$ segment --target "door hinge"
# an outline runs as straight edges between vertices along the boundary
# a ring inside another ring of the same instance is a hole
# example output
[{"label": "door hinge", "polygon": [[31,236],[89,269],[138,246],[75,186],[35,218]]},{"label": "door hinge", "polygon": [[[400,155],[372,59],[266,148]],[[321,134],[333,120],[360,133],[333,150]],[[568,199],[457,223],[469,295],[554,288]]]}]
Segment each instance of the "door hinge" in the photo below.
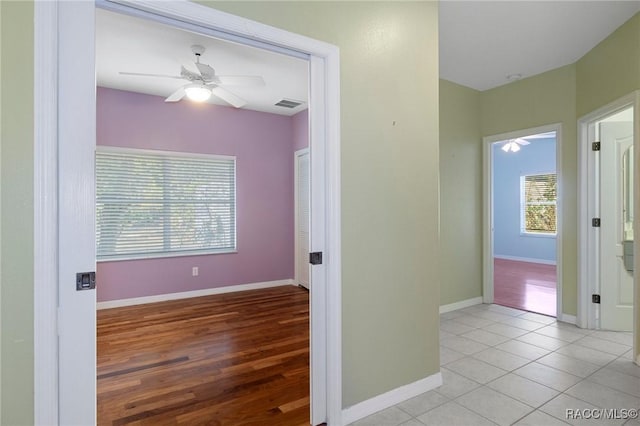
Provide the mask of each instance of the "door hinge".
[{"label": "door hinge", "polygon": [[310,253],[309,254],[309,263],[313,265],[317,265],[322,264],[322,252],[312,252]]},{"label": "door hinge", "polygon": [[592,303],[596,304],[600,304],[601,302],[601,298],[599,294],[592,294]]},{"label": "door hinge", "polygon": [[601,219],[599,218],[592,218],[592,227],[600,227],[601,225]]},{"label": "door hinge", "polygon": [[598,141],[592,143],[592,151],[600,151],[601,147],[601,143]]}]

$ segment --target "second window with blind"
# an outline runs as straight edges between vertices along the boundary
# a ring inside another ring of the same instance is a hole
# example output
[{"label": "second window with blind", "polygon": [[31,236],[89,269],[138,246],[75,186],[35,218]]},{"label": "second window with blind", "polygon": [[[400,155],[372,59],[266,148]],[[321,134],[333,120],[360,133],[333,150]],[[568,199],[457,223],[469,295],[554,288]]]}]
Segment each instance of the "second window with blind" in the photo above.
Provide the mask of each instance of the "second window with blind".
[{"label": "second window with blind", "polygon": [[549,235],[556,236],[557,214],[557,180],[556,173],[547,173],[543,174],[537,174],[523,175],[520,177],[521,199],[521,234]]}]

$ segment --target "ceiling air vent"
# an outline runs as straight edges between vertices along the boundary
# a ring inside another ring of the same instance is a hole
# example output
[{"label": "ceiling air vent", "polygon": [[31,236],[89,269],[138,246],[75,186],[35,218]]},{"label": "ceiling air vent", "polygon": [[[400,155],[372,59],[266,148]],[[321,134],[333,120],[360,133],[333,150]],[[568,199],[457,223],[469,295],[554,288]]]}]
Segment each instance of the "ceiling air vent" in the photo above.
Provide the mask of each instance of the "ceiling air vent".
[{"label": "ceiling air vent", "polygon": [[287,99],[282,99],[282,100],[276,103],[275,106],[278,106],[286,108],[294,108],[302,104],[303,103],[302,101],[298,101]]}]

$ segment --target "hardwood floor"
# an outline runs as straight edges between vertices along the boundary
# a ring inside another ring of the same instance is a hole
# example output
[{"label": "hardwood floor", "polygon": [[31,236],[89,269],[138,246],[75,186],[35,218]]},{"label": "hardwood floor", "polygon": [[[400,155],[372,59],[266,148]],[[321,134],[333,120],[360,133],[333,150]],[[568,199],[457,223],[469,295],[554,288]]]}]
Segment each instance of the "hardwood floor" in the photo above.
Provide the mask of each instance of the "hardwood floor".
[{"label": "hardwood floor", "polygon": [[501,305],[552,316],[556,317],[556,299],[557,295],[556,284],[556,266],[494,258],[494,303]]},{"label": "hardwood floor", "polygon": [[291,285],[269,289],[241,292],[98,311],[97,349],[98,399],[98,425],[104,425],[309,425],[309,292]]}]

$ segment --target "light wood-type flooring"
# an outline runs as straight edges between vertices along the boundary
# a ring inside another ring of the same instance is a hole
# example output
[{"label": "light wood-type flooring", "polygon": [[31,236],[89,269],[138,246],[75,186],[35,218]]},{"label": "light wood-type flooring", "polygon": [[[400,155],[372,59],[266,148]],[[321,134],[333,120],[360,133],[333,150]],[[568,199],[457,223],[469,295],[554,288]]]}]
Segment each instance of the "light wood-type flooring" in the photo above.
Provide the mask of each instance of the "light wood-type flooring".
[{"label": "light wood-type flooring", "polygon": [[97,311],[97,331],[98,425],[309,425],[309,292],[291,285],[269,289],[240,292]]},{"label": "light wood-type flooring", "polygon": [[556,266],[536,263],[500,259],[494,258],[494,303],[501,305],[556,317],[556,299],[557,295],[556,284]]}]

